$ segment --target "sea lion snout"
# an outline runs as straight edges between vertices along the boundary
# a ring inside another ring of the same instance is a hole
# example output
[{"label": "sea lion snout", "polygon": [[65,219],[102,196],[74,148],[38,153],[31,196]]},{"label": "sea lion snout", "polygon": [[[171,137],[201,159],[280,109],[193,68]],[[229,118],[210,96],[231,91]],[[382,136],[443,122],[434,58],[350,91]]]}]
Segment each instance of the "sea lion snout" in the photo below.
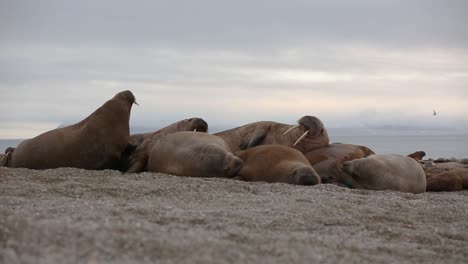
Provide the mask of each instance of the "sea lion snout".
[{"label": "sea lion snout", "polygon": [[226,158],[224,170],[227,177],[234,177],[238,175],[243,166],[243,162],[240,158],[233,156],[227,156]]},{"label": "sea lion snout", "polygon": [[315,185],[321,183],[320,177],[317,177],[317,176],[311,168],[307,167],[301,167],[294,170],[293,175],[294,183],[300,185]]}]

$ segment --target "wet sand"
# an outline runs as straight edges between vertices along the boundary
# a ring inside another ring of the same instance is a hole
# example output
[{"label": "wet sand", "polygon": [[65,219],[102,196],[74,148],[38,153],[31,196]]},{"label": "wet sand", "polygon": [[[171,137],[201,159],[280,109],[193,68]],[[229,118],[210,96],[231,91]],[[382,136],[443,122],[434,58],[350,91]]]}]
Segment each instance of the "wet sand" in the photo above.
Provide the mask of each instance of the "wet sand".
[{"label": "wet sand", "polygon": [[226,179],[192,178],[150,173],[124,175],[116,171],[91,171],[68,168],[40,171],[21,169],[0,168],[0,263],[70,263],[105,262],[120,263],[136,262],[147,263],[246,263],[387,263],[391,262],[404,263],[426,262],[435,263],[466,263],[468,256],[468,191],[444,193],[425,193],[416,195],[389,191],[352,190],[332,185],[321,185],[312,187],[283,184],[249,183]]}]

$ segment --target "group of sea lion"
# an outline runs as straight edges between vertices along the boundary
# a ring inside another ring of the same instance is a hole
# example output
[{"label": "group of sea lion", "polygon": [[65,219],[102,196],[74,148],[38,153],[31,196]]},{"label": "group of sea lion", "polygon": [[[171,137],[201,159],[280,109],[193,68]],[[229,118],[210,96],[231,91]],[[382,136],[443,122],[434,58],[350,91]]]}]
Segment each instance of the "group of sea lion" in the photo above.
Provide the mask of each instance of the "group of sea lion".
[{"label": "group of sea lion", "polygon": [[62,167],[72,167],[95,170],[106,169],[113,169],[128,173],[136,173],[144,171],[157,172],[183,176],[204,177],[224,177],[248,181],[280,182],[304,185],[313,185],[321,183],[332,183],[353,188],[377,190],[393,190],[405,192],[420,193],[426,191],[449,191],[467,188],[468,168],[459,168],[436,174],[419,163],[425,152],[416,152],[408,156],[396,155],[377,155],[370,149],[364,146],[336,143],[330,144],[328,134],[321,120],[314,116],[303,116],[295,126],[269,121],[256,122],[214,134],[207,134],[208,125],[203,119],[194,117],[180,121],[154,132],[130,135],[129,130],[130,115],[133,104],[137,104],[135,97],[130,91],[124,91],[117,94],[85,119],[73,125],[48,131],[34,138],[23,141],[16,149],[7,148],[1,165],[14,168],[47,169]]}]

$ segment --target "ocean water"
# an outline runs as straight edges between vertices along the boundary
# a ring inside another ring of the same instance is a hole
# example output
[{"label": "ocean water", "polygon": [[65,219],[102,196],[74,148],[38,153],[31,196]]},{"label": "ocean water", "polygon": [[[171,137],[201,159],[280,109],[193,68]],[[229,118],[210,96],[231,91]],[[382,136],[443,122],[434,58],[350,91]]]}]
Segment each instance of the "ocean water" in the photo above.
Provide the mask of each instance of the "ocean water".
[{"label": "ocean water", "polygon": [[[375,135],[365,136],[361,135],[355,136],[336,136],[330,135],[330,142],[336,142],[363,145],[368,147],[378,154],[399,154],[406,155],[419,150],[425,151],[426,155],[425,159],[430,158],[449,158],[453,157],[458,158],[468,158],[468,135],[391,135],[385,136]],[[7,147],[16,147],[23,139],[13,140],[9,139],[5,140],[0,139],[0,150],[2,154]]]},{"label": "ocean water", "polygon": [[426,155],[423,159],[434,158],[468,158],[468,135],[391,135],[385,136],[374,135],[370,136],[330,136],[330,141],[334,142],[354,144],[367,146],[377,154],[399,154],[406,155],[420,150],[425,151]]}]

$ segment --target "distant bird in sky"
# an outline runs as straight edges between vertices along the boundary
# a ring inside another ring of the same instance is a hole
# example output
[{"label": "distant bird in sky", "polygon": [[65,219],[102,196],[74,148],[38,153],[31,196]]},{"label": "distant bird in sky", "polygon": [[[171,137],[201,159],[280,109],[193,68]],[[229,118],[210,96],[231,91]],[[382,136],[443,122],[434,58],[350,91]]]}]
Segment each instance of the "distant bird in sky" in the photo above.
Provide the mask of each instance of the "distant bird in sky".
[{"label": "distant bird in sky", "polygon": [[436,116],[437,114],[435,110],[433,108],[433,116]]}]

